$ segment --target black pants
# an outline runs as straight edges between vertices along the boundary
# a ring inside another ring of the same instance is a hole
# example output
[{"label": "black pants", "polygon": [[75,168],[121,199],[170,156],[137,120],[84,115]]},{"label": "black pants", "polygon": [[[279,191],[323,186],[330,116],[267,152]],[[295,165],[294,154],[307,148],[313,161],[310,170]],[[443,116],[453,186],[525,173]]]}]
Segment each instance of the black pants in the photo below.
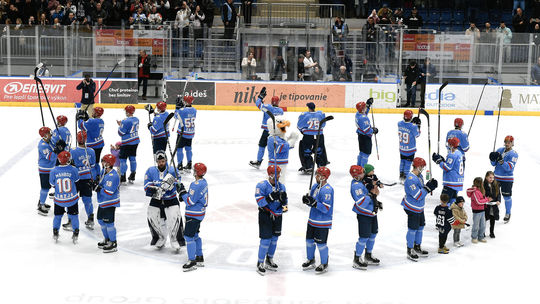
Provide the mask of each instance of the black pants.
[{"label": "black pants", "polygon": [[100,158],[103,147],[99,148],[93,148],[94,152],[95,150],[96,161],[96,165],[99,165],[101,161],[101,159]]},{"label": "black pants", "polygon": [[235,27],[235,23],[230,23],[230,21],[228,25],[225,25],[224,38],[225,39],[232,39],[234,34]]},{"label": "black pants", "polygon": [[156,152],[161,150],[165,152],[167,147],[167,137],[160,137],[162,138],[157,138],[153,139],[153,153],[155,154]]},{"label": "black pants", "polygon": [[445,247],[445,242],[446,244],[448,234],[450,230],[444,230],[443,232],[439,231],[439,248],[441,248]]},{"label": "black pants", "polygon": [[319,167],[324,166],[328,163],[324,141],[324,135],[320,133],[319,137],[319,141],[317,151],[315,151],[316,139],[315,135],[303,135],[303,137],[299,144],[299,155],[302,167],[308,169],[314,167],[312,153],[316,153],[315,161]]},{"label": "black pants", "polygon": [[146,97],[147,93],[147,89],[148,79],[147,77],[139,77],[138,80],[138,87],[140,87],[142,81],[143,89],[143,97]]}]

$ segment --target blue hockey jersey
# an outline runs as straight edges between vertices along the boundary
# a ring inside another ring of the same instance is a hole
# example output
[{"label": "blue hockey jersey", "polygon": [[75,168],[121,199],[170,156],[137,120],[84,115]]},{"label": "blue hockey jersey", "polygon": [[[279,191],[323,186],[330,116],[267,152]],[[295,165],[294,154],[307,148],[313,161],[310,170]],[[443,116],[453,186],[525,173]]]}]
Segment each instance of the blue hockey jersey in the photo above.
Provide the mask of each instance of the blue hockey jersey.
[{"label": "blue hockey jersey", "polygon": [[[267,195],[274,191],[274,187],[270,184],[271,183],[267,180],[259,182],[256,186],[255,197],[258,206],[264,209],[274,215],[278,216],[282,215],[283,211],[282,206],[279,200],[273,201],[268,202],[266,198]],[[275,191],[286,191],[284,184],[278,182],[278,186]]]},{"label": "blue hockey jersey", "polygon": [[[321,111],[314,112],[305,112],[300,115],[298,119],[297,127],[302,134],[307,135],[317,135],[318,129],[319,129],[320,121],[325,118],[325,114]],[[321,127],[320,134],[323,134],[323,129],[325,126],[325,122]]]},{"label": "blue hockey jersey", "polygon": [[179,125],[177,129],[177,133],[182,135],[183,138],[190,139],[194,137],[195,133],[195,123],[197,111],[194,107],[189,106],[176,110],[175,114],[175,118],[179,120]]},{"label": "blue hockey jersey", "polygon": [[147,196],[152,196],[148,191],[150,186],[158,187],[158,188],[162,186],[163,179],[169,172],[176,180],[174,183],[174,187],[164,193],[163,192],[162,200],[168,200],[176,198],[176,184],[180,181],[180,177],[177,176],[175,171],[173,167],[172,167],[167,164],[164,171],[160,171],[157,166],[153,166],[148,168],[145,174],[144,185],[144,189]]},{"label": "blue hockey jersey", "polygon": [[374,209],[374,204],[370,196],[369,197],[369,192],[365,186],[362,181],[358,181],[354,179],[351,182],[351,190],[350,188],[351,195],[355,203],[352,209],[355,213],[360,214],[365,216],[374,217],[373,211]]},{"label": "blue hockey jersey", "polygon": [[97,198],[98,204],[100,208],[116,207],[120,207],[120,193],[119,188],[120,182],[120,178],[117,171],[113,169],[109,173],[105,174],[99,184],[102,188],[97,194]]},{"label": "blue hockey jersey", "polygon": [[447,147],[448,149],[448,140],[451,138],[456,137],[458,138],[460,143],[458,147],[458,149],[464,156],[469,149],[470,148],[467,134],[461,130],[456,129],[448,131],[446,139]]},{"label": "blue hockey jersey", "polygon": [[318,228],[332,228],[333,209],[334,197],[334,191],[332,187],[328,184],[326,184],[319,189],[319,184],[317,183],[312,186],[310,194],[317,202],[316,206],[312,207],[309,214],[308,225]]},{"label": "blue hockey jersey", "polygon": [[505,152],[505,148],[503,147],[495,151],[502,155],[503,159],[503,164],[499,164],[498,162],[491,162],[492,165],[495,166],[494,174],[497,181],[506,182],[514,182],[513,173],[516,163],[518,159],[518,155],[516,151],[512,149],[512,150]]},{"label": "blue hockey jersey", "polygon": [[98,173],[96,167],[96,160],[95,151],[90,148],[85,148],[77,147],[71,151],[72,158],[75,166],[78,170],[80,179],[83,180],[92,179],[96,179]]},{"label": "blue hockey jersey", "polygon": [[[290,147],[289,143],[284,139],[278,136],[269,136],[267,142],[267,146],[269,158],[269,166],[273,164],[284,165],[288,164],[288,159]],[[274,141],[275,143],[276,154],[274,154]]]},{"label": "blue hockey jersey", "polygon": [[87,144],[86,142],[87,147],[95,149],[104,148],[104,143],[102,135],[104,130],[104,121],[100,118],[91,118],[86,121],[82,120],[78,120],[78,127],[82,130],[87,131]]},{"label": "blue hockey jersey", "polygon": [[400,154],[405,156],[409,156],[415,154],[417,150],[416,147],[416,138],[420,136],[420,130],[417,125],[410,122],[400,121],[398,124],[398,130],[399,144]]},{"label": "blue hockey jersey", "polygon": [[373,131],[368,115],[370,109],[368,108],[365,114],[360,114],[362,113],[357,112],[355,116],[356,127],[357,127],[356,133],[357,133],[371,137],[373,133]]},{"label": "blue hockey jersey", "polygon": [[186,204],[185,216],[197,219],[201,221],[204,219],[207,205],[208,205],[208,185],[206,179],[202,178],[191,183],[188,192],[182,196],[182,198]]},{"label": "blue hockey jersey", "polygon": [[168,116],[170,114],[166,111],[162,113],[158,113],[154,112],[155,113],[154,118],[152,122],[152,126],[149,129],[149,130],[151,134],[151,138],[153,139],[169,137],[168,127],[168,123],[164,128],[164,122]]},{"label": "blue hockey jersey", "polygon": [[78,170],[74,167],[70,165],[61,165],[53,168],[50,173],[49,180],[50,185],[55,188],[54,203],[62,207],[68,207],[72,206],[77,203],[79,198],[78,193],[76,186],[76,182],[80,180],[79,179]]},{"label": "blue hockey jersey", "polygon": [[416,213],[420,213],[424,211],[425,203],[425,198],[429,192],[424,188],[423,175],[416,176],[413,172],[409,172],[405,180],[404,186],[405,194],[401,204],[405,209]]},{"label": "blue hockey jersey", "polygon": [[61,138],[66,144],[65,151],[70,151],[71,135],[71,134],[68,128],[64,126],[60,127],[57,128],[59,129],[54,129],[52,133],[51,142],[54,148],[54,145],[55,147],[57,143]]},{"label": "blue hockey jersey", "polygon": [[57,156],[53,151],[54,149],[51,142],[48,143],[41,139],[38,145],[38,169],[40,174],[49,174],[51,170],[55,167]]},{"label": "blue hockey jersey", "polygon": [[267,121],[270,117],[269,116],[265,111],[265,110],[270,112],[274,114],[274,116],[283,115],[283,111],[284,110],[279,107],[275,107],[271,105],[267,104],[264,104],[262,100],[258,97],[255,103],[258,108],[264,113],[261,125],[261,129],[268,130],[267,125]]},{"label": "blue hockey jersey", "polygon": [[118,129],[118,133],[121,137],[122,145],[134,145],[140,143],[138,132],[139,128],[139,122],[138,118],[134,117],[126,117],[121,123]]},{"label": "blue hockey jersey", "polygon": [[463,154],[458,150],[449,153],[445,161],[440,163],[439,165],[443,170],[443,185],[453,189],[456,191],[461,191],[463,188],[464,173],[463,160]]}]

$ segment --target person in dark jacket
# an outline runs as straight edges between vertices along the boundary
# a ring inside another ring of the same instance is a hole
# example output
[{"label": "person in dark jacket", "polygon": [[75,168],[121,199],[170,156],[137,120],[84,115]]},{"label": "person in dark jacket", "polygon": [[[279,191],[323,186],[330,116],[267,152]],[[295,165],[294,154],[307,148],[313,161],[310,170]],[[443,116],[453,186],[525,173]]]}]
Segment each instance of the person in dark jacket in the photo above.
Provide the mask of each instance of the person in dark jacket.
[{"label": "person in dark jacket", "polygon": [[146,53],[146,51],[142,50],[140,50],[137,62],[138,64],[138,86],[139,88],[142,82],[143,88],[143,92],[142,99],[146,101],[147,88],[148,80],[150,77],[150,58]]},{"label": "person in dark jacket", "polygon": [[499,220],[499,207],[501,200],[501,194],[499,190],[499,186],[497,181],[495,180],[493,171],[488,171],[485,176],[484,183],[485,196],[491,198],[489,202],[485,206],[485,215],[486,221],[489,221],[490,225],[490,238],[495,238],[494,229],[496,219]]},{"label": "person in dark jacket", "polygon": [[423,20],[422,16],[418,15],[418,12],[415,6],[411,12],[411,15],[407,17],[404,21],[405,25],[407,25],[409,29],[418,29],[422,27],[423,25]]},{"label": "person in dark jacket", "polygon": [[233,36],[238,14],[232,0],[228,0],[223,4],[222,9],[222,19],[224,26],[225,29],[224,34],[224,39],[232,39]]},{"label": "person in dark jacket", "polygon": [[535,85],[540,85],[540,56],[537,60],[537,64],[534,65],[531,70],[531,83]]},{"label": "person in dark jacket", "polygon": [[425,97],[426,85],[429,83],[433,82],[437,74],[437,72],[436,68],[431,62],[429,57],[428,56],[425,60],[421,70],[421,76],[422,76],[420,81],[421,83],[421,105],[420,107],[424,108],[425,106]]},{"label": "person in dark jacket", "polygon": [[409,66],[405,70],[403,74],[404,75],[407,92],[407,100],[406,107],[410,106],[414,107],[415,105],[416,97],[417,83],[421,77],[421,72],[415,60],[409,62]]},{"label": "person in dark jacket", "polygon": [[78,90],[82,90],[81,102],[82,106],[81,109],[86,111],[90,117],[93,115],[94,97],[96,86],[95,82],[90,78],[90,75],[86,74],[84,78],[81,82],[76,88]]}]

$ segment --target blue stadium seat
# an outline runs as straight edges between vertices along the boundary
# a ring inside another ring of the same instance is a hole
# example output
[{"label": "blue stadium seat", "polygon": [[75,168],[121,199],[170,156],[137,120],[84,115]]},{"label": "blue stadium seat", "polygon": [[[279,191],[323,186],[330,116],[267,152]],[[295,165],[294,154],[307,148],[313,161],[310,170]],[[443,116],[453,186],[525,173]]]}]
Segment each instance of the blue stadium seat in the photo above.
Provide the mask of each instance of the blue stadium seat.
[{"label": "blue stadium seat", "polygon": [[489,12],[489,21],[492,23],[496,23],[500,22],[500,21],[502,17],[502,11],[498,9],[491,9]]},{"label": "blue stadium seat", "polygon": [[465,20],[465,17],[463,12],[461,11],[454,11],[453,18],[455,24],[463,24]]},{"label": "blue stadium seat", "polygon": [[437,10],[431,10],[429,13],[427,20],[430,23],[438,23],[440,20],[440,12]]},{"label": "blue stadium seat", "polygon": [[480,24],[482,24],[489,20],[489,13],[486,11],[482,11],[478,10],[477,13],[476,19],[475,21],[477,25]]},{"label": "blue stadium seat", "polygon": [[441,13],[440,21],[441,25],[451,24],[453,21],[452,11],[450,10],[442,10]]}]

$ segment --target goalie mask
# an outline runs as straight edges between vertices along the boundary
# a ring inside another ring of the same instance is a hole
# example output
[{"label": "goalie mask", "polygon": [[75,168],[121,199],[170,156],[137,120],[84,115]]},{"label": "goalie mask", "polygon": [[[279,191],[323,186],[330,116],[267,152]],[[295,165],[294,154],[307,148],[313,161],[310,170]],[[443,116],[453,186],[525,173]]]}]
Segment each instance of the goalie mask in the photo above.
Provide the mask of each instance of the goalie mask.
[{"label": "goalie mask", "polygon": [[270,117],[267,121],[267,125],[268,129],[270,135],[275,136],[284,137],[287,131],[287,129],[286,128],[290,126],[290,121],[286,120],[283,116],[276,116],[275,119],[275,125],[274,127],[274,123]]}]

